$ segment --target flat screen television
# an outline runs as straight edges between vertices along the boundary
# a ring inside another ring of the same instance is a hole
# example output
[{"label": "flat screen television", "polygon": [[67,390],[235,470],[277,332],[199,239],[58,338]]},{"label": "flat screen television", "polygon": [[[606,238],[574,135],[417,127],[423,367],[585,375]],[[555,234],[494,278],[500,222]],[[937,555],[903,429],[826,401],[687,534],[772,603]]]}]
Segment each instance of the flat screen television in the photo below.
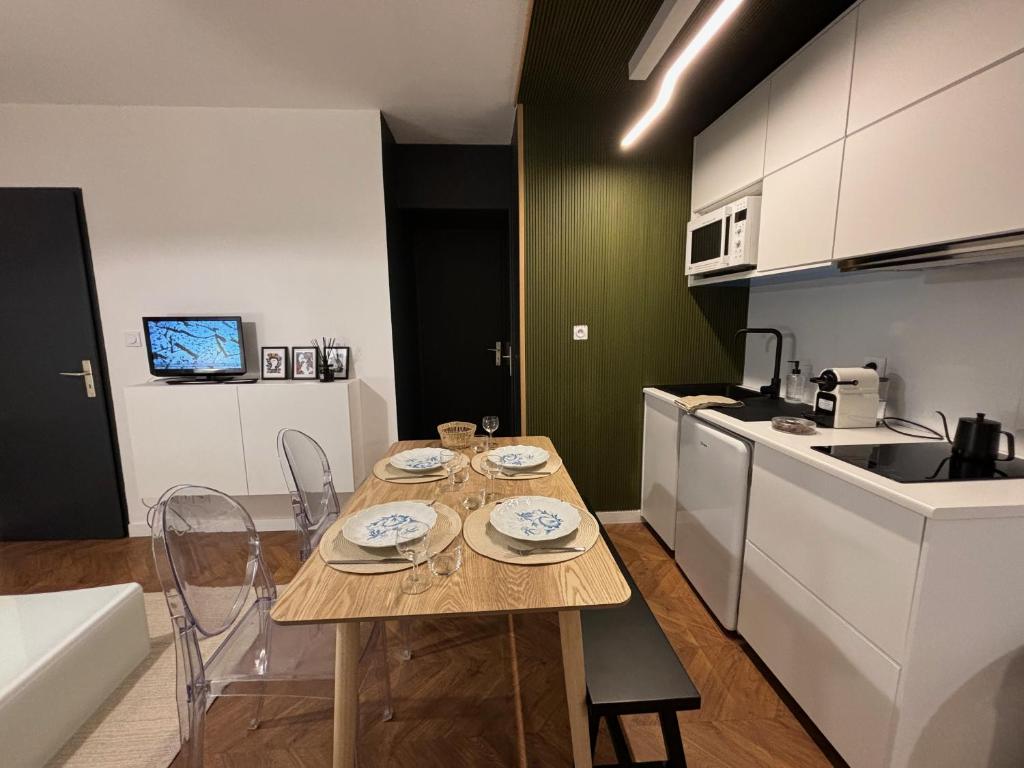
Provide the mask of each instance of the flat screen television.
[{"label": "flat screen television", "polygon": [[195,317],[144,317],[143,321],[150,371],[153,376],[217,379],[239,375],[246,373],[241,317],[237,316],[199,316]]}]

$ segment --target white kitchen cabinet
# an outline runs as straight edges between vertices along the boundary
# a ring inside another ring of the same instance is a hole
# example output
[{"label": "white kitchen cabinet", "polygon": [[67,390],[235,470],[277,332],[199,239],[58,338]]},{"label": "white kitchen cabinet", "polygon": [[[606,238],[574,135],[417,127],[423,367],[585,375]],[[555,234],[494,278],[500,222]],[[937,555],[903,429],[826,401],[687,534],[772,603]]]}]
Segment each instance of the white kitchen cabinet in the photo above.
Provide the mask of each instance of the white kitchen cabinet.
[{"label": "white kitchen cabinet", "polygon": [[763,184],[757,269],[759,273],[784,268],[830,262],[832,255],[843,155],[843,139],[767,176]]},{"label": "white kitchen cabinet", "polygon": [[845,136],[857,11],[853,10],[843,17],[785,63],[771,78],[766,134],[764,171],[767,175]]},{"label": "white kitchen cabinet", "polygon": [[678,430],[680,410],[675,403],[660,396],[645,392],[641,503],[641,516],[651,527],[669,549],[673,549],[676,523],[676,494],[678,463]]},{"label": "white kitchen cabinet", "polygon": [[232,495],[244,495],[248,492],[236,386],[225,385],[170,386],[163,383],[126,387],[125,395],[137,488],[142,499],[155,500],[169,487],[184,483],[211,487]]},{"label": "white kitchen cabinet", "polygon": [[1024,209],[1021,205],[1020,183],[1024,175],[1024,154],[1021,150],[1021,127],[1024,123],[1024,53],[1019,55],[847,137],[838,210],[834,257],[838,259],[1024,229]]},{"label": "white kitchen cabinet", "polygon": [[[926,516],[834,475],[812,460],[759,443],[755,445],[737,629],[852,768],[951,768],[1024,765],[1024,742],[1019,738],[1018,711],[1024,696],[1024,676],[1020,671],[1024,654],[1024,602],[1014,598],[1024,583],[1024,517],[982,517],[952,520]],[[962,493],[955,483],[939,483],[952,494]]]},{"label": "white kitchen cabinet", "polygon": [[879,768],[887,764],[889,731],[901,668],[865,639],[851,626],[756,547],[748,542],[745,553],[738,630],[852,768]]},{"label": "white kitchen cabinet", "polygon": [[924,526],[923,517],[771,449],[759,446],[754,455],[746,538],[896,662],[902,661]]},{"label": "white kitchen cabinet", "polygon": [[331,464],[336,489],[341,492],[352,491],[364,477],[365,464],[361,436],[361,417],[358,379],[325,384],[301,381],[262,381],[254,384],[170,385],[158,381],[124,388],[138,494],[145,500],[155,500],[170,486],[185,483],[209,486],[236,496],[267,496],[288,493],[277,454],[276,437],[282,427],[296,428],[309,434],[323,446]]},{"label": "white kitchen cabinet", "polygon": [[866,0],[860,5],[850,102],[848,128],[851,133],[873,122],[939,90],[1024,47],[1024,2],[1016,0]]},{"label": "white kitchen cabinet", "polygon": [[902,668],[892,761],[893,768],[959,768],[973,766],[1017,768],[1024,765],[1024,739],[1021,732],[1021,714],[1024,696],[1024,602],[1019,597],[1024,576],[1024,518],[941,521],[928,521],[911,630],[908,639],[908,658]]},{"label": "white kitchen cabinet", "polygon": [[768,107],[769,85],[767,79],[752,90],[710,126],[694,138],[691,210],[698,211],[708,208],[747,189],[761,180],[763,174],[765,141]]}]

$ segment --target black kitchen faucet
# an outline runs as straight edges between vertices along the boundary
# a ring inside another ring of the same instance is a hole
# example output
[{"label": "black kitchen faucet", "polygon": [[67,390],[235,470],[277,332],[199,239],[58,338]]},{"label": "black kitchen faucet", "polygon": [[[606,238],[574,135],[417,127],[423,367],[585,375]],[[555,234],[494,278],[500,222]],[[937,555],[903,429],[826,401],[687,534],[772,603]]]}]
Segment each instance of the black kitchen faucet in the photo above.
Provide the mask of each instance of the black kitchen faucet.
[{"label": "black kitchen faucet", "polygon": [[753,333],[759,333],[772,334],[775,338],[776,343],[775,348],[775,357],[773,374],[770,385],[760,387],[760,392],[774,399],[778,399],[780,394],[781,386],[780,370],[781,368],[782,334],[779,330],[772,328],[744,328],[737,331],[735,337],[737,338],[742,335]]}]

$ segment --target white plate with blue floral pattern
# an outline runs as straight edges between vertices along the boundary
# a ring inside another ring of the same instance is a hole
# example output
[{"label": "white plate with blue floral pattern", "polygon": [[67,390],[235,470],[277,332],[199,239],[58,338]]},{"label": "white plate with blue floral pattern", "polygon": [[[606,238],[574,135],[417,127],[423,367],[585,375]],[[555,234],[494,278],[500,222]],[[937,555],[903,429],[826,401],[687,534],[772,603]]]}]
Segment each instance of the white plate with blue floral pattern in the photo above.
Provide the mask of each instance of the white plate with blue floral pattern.
[{"label": "white plate with blue floral pattern", "polygon": [[342,535],[352,543],[366,547],[382,547],[395,546],[397,535],[412,522],[423,522],[432,529],[437,519],[437,514],[433,508],[424,502],[410,501],[398,501],[377,505],[364,509],[348,518],[342,526]]},{"label": "white plate with blue floral pattern", "polygon": [[500,532],[515,539],[527,541],[545,541],[559,538],[569,535],[578,528],[581,518],[578,510],[566,502],[554,498],[538,496],[520,496],[510,498],[498,504],[492,510],[489,517],[491,525]]},{"label": "white plate with blue floral pattern", "polygon": [[531,469],[545,464],[550,457],[549,452],[539,447],[527,445],[500,446],[489,452],[488,457],[492,463],[506,470],[513,471]]},{"label": "white plate with blue floral pattern", "polygon": [[418,448],[400,452],[391,457],[389,463],[395,468],[413,473],[426,472],[440,469],[444,461],[449,461],[455,453],[447,449],[437,448]]}]

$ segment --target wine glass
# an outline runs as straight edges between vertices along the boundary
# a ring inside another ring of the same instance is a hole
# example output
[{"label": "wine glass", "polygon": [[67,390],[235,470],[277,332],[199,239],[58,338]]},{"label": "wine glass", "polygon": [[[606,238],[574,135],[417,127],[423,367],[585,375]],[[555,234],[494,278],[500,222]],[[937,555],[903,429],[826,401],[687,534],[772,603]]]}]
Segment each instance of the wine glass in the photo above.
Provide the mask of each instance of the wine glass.
[{"label": "wine glass", "polygon": [[429,576],[422,572],[419,566],[426,560],[428,551],[429,539],[431,528],[425,522],[413,520],[397,528],[394,533],[395,541],[395,546],[401,556],[409,560],[412,564],[411,571],[401,584],[402,593],[413,595],[422,593],[429,587],[430,581]]},{"label": "wine glass", "polygon": [[490,450],[493,438],[493,433],[499,428],[499,417],[495,415],[489,415],[482,418],[482,427],[488,434],[487,449]]}]

